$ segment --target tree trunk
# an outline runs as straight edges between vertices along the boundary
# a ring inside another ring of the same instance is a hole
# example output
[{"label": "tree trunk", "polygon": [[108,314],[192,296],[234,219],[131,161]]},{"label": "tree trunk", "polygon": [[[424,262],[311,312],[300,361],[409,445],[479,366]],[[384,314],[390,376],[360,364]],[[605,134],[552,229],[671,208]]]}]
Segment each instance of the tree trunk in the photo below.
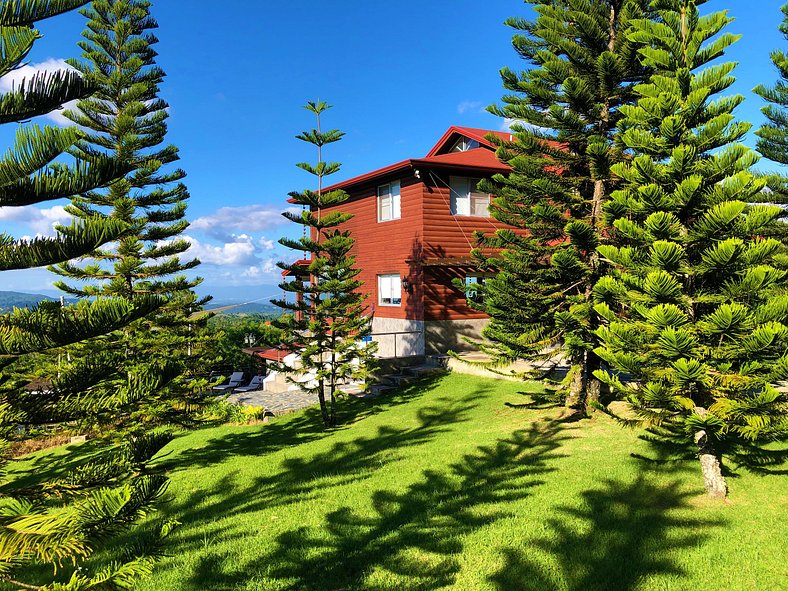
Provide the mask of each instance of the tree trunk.
[{"label": "tree trunk", "polygon": [[[708,497],[715,499],[725,499],[727,495],[727,483],[721,471],[722,464],[720,455],[710,441],[705,430],[695,432],[694,439],[698,449],[698,455],[704,480],[705,489]],[[698,406],[694,411],[704,418],[707,413],[707,410]]]},{"label": "tree trunk", "polygon": [[323,422],[326,427],[330,426],[330,419],[325,399],[324,382],[321,378],[318,382],[318,395]]},{"label": "tree trunk", "polygon": [[570,371],[572,374],[568,395],[565,402],[565,407],[574,411],[584,413],[585,402],[586,394],[585,390],[586,388],[584,370],[585,359],[583,355],[579,355],[572,358]]},{"label": "tree trunk", "polygon": [[586,379],[586,402],[585,400],[586,412],[594,411],[592,404],[599,402],[601,397],[603,384],[600,380],[593,375],[593,372],[601,368],[601,361],[597,355],[593,352],[588,352],[586,356],[586,370],[587,374]]},{"label": "tree trunk", "polygon": [[331,387],[330,396],[331,407],[330,418],[330,426],[334,427],[337,423],[336,416],[336,406],[335,387],[333,386]]}]

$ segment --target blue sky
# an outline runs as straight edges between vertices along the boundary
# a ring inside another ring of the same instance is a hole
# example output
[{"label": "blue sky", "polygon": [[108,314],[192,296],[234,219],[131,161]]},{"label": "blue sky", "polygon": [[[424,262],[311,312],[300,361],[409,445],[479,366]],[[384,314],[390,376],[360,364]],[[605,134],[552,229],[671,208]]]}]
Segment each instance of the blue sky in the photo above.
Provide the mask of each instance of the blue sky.
[{"label": "blue sky", "polygon": [[[278,273],[273,262],[289,255],[275,243],[280,236],[293,232],[280,215],[289,191],[308,187],[312,177],[293,166],[296,162],[314,160],[312,150],[293,136],[314,124],[303,104],[319,97],[335,105],[326,117],[326,125],[344,130],[346,139],[330,147],[327,157],[344,163],[336,181],[410,157],[423,156],[450,124],[499,129],[503,122],[482,110],[502,96],[498,71],[502,66],[522,67],[510,44],[511,31],[501,23],[509,16],[527,16],[528,7],[520,0],[440,0],[381,3],[361,0],[270,2],[190,0],[153,0],[153,12],[159,23],[159,63],[168,74],[161,94],[171,105],[169,141],[179,146],[191,196],[188,217],[194,222],[188,232],[195,252],[204,262],[197,272],[206,279],[201,291],[223,298],[252,299],[275,295]],[[735,91],[748,96],[738,116],[759,126],[761,101],[750,92],[759,82],[773,83],[776,76],[769,60],[770,50],[788,47],[778,30],[781,0],[709,0],[702,11],[728,9],[736,20],[727,30],[745,35],[728,53],[728,59],[739,62]],[[29,57],[32,67],[76,56],[84,19],[75,12],[40,24],[43,36]],[[0,210],[0,229],[18,236],[49,232],[53,222],[63,220],[62,204],[52,203],[20,211]],[[47,291],[55,277],[43,270],[3,273],[1,290]],[[8,129],[0,137],[7,147]]]}]

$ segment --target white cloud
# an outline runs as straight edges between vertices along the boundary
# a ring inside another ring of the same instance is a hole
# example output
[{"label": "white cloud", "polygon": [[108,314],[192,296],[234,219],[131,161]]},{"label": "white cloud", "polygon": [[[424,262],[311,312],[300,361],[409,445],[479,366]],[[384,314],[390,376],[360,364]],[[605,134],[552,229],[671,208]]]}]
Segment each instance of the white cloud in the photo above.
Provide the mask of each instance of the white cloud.
[{"label": "white cloud", "polygon": [[236,232],[242,234],[266,231],[288,222],[282,215],[282,210],[274,207],[263,205],[249,205],[236,207],[223,207],[208,215],[200,217],[191,222],[190,231],[201,231],[211,236],[221,239],[226,239]]},{"label": "white cloud", "polygon": [[462,114],[472,111],[479,112],[486,112],[481,101],[464,100],[457,105],[457,113]]},{"label": "white cloud", "polygon": [[513,131],[512,127],[516,125],[523,128],[527,130],[540,131],[549,131],[549,129],[540,127],[521,120],[509,118],[504,118],[503,122],[500,127],[500,131]]},{"label": "white cloud", "polygon": [[204,265],[229,266],[251,266],[258,262],[256,255],[256,247],[251,238],[247,236],[243,237],[238,237],[233,241],[218,245],[214,245],[202,242],[191,236],[182,237],[192,244],[184,256],[199,258]]},{"label": "white cloud", "polygon": [[457,106],[457,111],[460,115],[468,112],[484,112],[483,102],[479,101],[466,100],[461,102]]},{"label": "white cloud", "polygon": [[[24,80],[29,80],[36,74],[42,72],[53,72],[61,70],[73,70],[63,59],[50,58],[42,62],[22,66],[0,78],[0,93],[6,93],[20,86]],[[49,120],[60,126],[66,126],[74,124],[62,115],[62,109],[58,109],[46,115]],[[67,109],[74,108],[76,102],[72,101],[63,105],[63,109]]]},{"label": "white cloud", "polygon": [[67,224],[71,222],[72,217],[68,214],[63,206],[57,205],[50,208],[39,208],[34,206],[12,207],[0,207],[0,220],[18,224],[28,228],[37,235],[42,236],[55,236],[54,227],[58,224]]},{"label": "white cloud", "polygon": [[279,277],[281,273],[279,269],[276,265],[276,259],[267,259],[258,265],[250,267],[243,271],[242,276],[247,278],[258,279],[262,279],[265,275]]}]

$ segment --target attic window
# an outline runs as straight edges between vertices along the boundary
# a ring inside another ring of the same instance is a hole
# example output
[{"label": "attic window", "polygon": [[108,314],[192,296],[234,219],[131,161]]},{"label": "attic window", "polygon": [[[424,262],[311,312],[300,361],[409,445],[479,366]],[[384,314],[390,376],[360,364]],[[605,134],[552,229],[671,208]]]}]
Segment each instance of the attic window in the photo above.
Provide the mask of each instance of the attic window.
[{"label": "attic window", "polygon": [[462,135],[453,145],[450,150],[450,152],[462,152],[481,147],[478,141],[468,138]]}]

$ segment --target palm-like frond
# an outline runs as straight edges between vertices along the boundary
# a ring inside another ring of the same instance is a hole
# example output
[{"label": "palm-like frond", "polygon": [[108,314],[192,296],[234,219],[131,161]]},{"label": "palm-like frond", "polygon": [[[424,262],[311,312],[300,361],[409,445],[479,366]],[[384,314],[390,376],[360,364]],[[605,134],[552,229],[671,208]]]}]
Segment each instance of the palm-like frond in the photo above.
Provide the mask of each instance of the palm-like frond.
[{"label": "palm-like frond", "polygon": [[43,302],[33,309],[17,309],[9,315],[0,316],[0,355],[16,355],[33,352],[38,352],[75,343],[107,333],[122,327],[137,319],[148,315],[163,304],[163,300],[156,297],[141,297],[134,300],[116,299],[104,299],[63,307],[59,303]]},{"label": "palm-like frond", "polygon": [[37,72],[27,79],[23,79],[19,86],[0,96],[0,124],[24,121],[30,118],[49,113],[61,107],[67,102],[88,96],[92,90],[91,84],[75,71],[57,71]]},{"label": "palm-like frond", "polygon": [[7,235],[0,235],[0,271],[15,269],[27,269],[56,264],[87,255],[104,244],[117,239],[128,229],[128,225],[120,219],[94,219],[73,222],[67,235],[56,238],[37,237],[31,240],[22,240],[14,242]]}]

